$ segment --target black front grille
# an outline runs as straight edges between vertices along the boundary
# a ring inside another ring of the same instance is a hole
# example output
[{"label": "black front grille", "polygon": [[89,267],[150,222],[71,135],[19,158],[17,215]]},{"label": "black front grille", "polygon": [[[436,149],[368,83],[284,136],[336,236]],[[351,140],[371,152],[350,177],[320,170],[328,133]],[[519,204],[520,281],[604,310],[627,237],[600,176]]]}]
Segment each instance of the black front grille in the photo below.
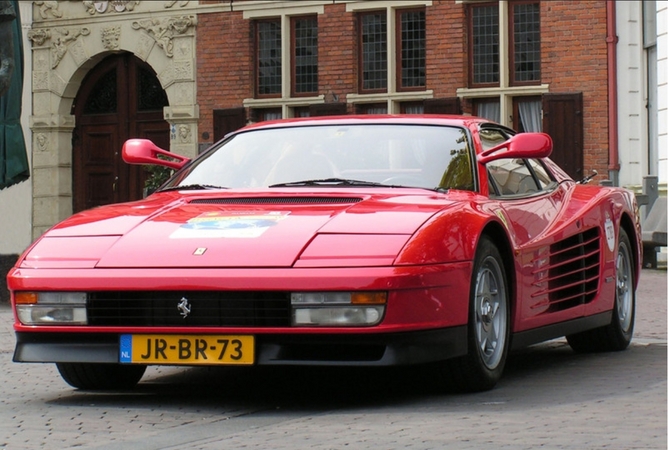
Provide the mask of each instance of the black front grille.
[{"label": "black front grille", "polygon": [[[145,327],[171,326],[220,327],[283,327],[290,326],[291,322],[289,293],[281,292],[230,292],[191,291],[187,292],[94,292],[89,294],[88,309],[88,324],[95,326],[132,326]],[[184,304],[190,311],[185,317],[181,314],[185,311],[177,306],[184,300],[188,300]]]}]

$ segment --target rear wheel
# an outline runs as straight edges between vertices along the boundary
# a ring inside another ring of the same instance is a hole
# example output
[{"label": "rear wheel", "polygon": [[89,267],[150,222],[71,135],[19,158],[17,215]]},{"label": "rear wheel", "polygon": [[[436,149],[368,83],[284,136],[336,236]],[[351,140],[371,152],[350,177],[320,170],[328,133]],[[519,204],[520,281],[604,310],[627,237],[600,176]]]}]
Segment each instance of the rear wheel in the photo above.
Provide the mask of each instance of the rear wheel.
[{"label": "rear wheel", "polygon": [[106,390],[125,389],[134,387],[142,377],[147,366],[137,365],[103,364],[95,363],[57,363],[56,365],[61,376],[69,385],[76,388],[86,390]]},{"label": "rear wheel", "polygon": [[631,342],[634,326],[635,312],[634,269],[630,240],[626,232],[620,228],[618,252],[616,262],[616,291],[611,323],[606,326],[567,336],[568,343],[576,352],[620,351],[626,349]]},{"label": "rear wheel", "polygon": [[509,349],[510,315],[509,298],[507,280],[500,252],[488,237],[482,236],[475,258],[470,295],[468,337],[468,352],[465,356],[455,359],[450,366],[452,380],[458,389],[471,392],[488,390],[494,387],[502,375]]}]

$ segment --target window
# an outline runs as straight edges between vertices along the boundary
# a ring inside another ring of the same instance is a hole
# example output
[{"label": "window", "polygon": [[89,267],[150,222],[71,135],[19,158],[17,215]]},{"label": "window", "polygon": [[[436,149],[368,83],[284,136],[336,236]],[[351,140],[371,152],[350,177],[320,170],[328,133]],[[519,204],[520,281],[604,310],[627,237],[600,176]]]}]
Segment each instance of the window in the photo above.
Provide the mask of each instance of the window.
[{"label": "window", "polygon": [[540,160],[532,159],[527,160],[533,171],[539,183],[541,188],[545,190],[556,187],[556,183],[551,175]]},{"label": "window", "polygon": [[479,117],[485,118],[492,121],[499,123],[501,118],[500,115],[500,107],[499,98],[483,99],[476,99],[473,104],[474,106],[474,114]]},{"label": "window", "polygon": [[489,189],[490,195],[505,196],[520,196],[531,195],[543,191],[553,190],[557,184],[540,160],[532,159],[501,159],[487,163]]},{"label": "window", "polygon": [[361,104],[357,105],[356,112],[358,114],[387,114],[388,112],[386,103],[380,103],[376,104]]},{"label": "window", "polygon": [[424,104],[421,102],[404,102],[400,104],[400,112],[403,114],[424,114]]},{"label": "window", "polygon": [[512,24],[510,36],[511,55],[511,84],[516,85],[532,83],[540,81],[540,34],[539,3],[511,3],[510,5],[512,12],[510,19]]},{"label": "window", "polygon": [[361,59],[360,66],[360,91],[366,92],[379,91],[383,91],[387,89],[387,25],[385,11],[378,12],[364,13],[359,15],[360,45],[360,55]]},{"label": "window", "polygon": [[422,89],[426,86],[426,55],[425,48],[426,42],[425,11],[421,9],[419,10],[397,10],[397,21],[400,27],[400,33],[397,34],[397,43],[399,63],[397,64],[399,72],[397,79],[399,83],[399,90]]},{"label": "window", "polygon": [[251,112],[252,122],[259,122],[273,120],[282,119],[282,113],[281,108],[264,108],[262,109],[253,109]]},{"label": "window", "polygon": [[[506,85],[514,86],[540,83],[540,4],[536,2],[502,2],[492,4],[470,5],[469,18],[470,86],[475,87]],[[507,35],[508,49],[500,48],[501,34]],[[500,24],[500,17],[507,17],[509,22],[507,26]],[[506,71],[509,75],[509,82],[502,80]],[[508,11],[502,15],[501,11]]]},{"label": "window", "polygon": [[541,83],[540,18],[541,3],[535,0],[502,0],[486,3],[470,0],[467,7],[469,41],[469,87],[457,89],[458,97],[471,100],[474,115],[483,117],[519,131],[541,131],[542,125],[541,96],[549,92],[549,86]]},{"label": "window", "polygon": [[[358,13],[359,69],[359,91],[363,93],[386,92],[394,86],[397,91],[424,90],[426,83],[426,24],[424,8],[418,9],[398,9],[395,16],[396,28],[396,41],[392,49],[389,38],[388,17],[386,10],[366,12]],[[396,65],[396,72],[392,80],[390,70],[391,65]]]},{"label": "window", "polygon": [[513,124],[516,131],[521,132],[538,132],[542,131],[542,121],[541,114],[542,106],[541,97],[515,97],[513,103]]},{"label": "window", "polygon": [[476,85],[499,84],[499,8],[495,3],[494,5],[475,6],[471,8],[470,21],[470,45],[472,85]]},{"label": "window", "polygon": [[[312,96],[317,94],[318,88],[318,35],[317,16],[291,17],[287,23],[278,18],[258,20],[255,24],[256,36],[256,97],[260,98],[275,97],[281,97],[289,89],[290,96]],[[283,53],[283,41],[286,31],[282,25],[289,29],[290,44],[288,56]],[[284,80],[284,66],[290,68],[290,74],[285,73],[286,79],[289,74],[290,80]],[[286,81],[290,82],[288,86],[284,86]]]},{"label": "window", "polygon": [[257,96],[280,96],[282,84],[282,65],[281,42],[281,25],[280,20],[272,20],[260,21],[256,23],[257,58],[256,57]]},{"label": "window", "polygon": [[318,37],[317,16],[308,16],[306,17],[295,17],[291,18],[292,44],[291,48],[293,53],[292,62],[292,96],[306,95],[312,95],[318,92]]}]

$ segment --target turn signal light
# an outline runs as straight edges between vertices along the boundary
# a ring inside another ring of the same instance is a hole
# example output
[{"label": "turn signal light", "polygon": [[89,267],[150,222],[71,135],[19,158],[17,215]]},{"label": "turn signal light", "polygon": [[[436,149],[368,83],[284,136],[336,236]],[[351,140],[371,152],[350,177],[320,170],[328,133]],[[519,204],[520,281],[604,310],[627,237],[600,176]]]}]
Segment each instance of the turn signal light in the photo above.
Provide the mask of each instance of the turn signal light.
[{"label": "turn signal light", "polygon": [[16,304],[36,304],[38,301],[38,297],[37,293],[33,292],[15,292],[14,299]]},{"label": "turn signal light", "polygon": [[351,295],[351,304],[374,304],[376,305],[381,304],[386,304],[387,300],[387,292],[352,292]]}]

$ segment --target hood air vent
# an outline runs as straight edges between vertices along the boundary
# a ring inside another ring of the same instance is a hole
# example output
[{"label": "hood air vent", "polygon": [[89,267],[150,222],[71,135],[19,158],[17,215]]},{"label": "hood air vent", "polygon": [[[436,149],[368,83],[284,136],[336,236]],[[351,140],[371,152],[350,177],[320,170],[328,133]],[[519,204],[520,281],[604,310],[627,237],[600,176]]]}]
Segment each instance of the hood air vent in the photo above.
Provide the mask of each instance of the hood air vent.
[{"label": "hood air vent", "polygon": [[189,202],[192,204],[250,204],[254,205],[261,204],[348,204],[360,202],[361,198],[343,197],[296,197],[251,197],[229,198],[196,199]]}]

